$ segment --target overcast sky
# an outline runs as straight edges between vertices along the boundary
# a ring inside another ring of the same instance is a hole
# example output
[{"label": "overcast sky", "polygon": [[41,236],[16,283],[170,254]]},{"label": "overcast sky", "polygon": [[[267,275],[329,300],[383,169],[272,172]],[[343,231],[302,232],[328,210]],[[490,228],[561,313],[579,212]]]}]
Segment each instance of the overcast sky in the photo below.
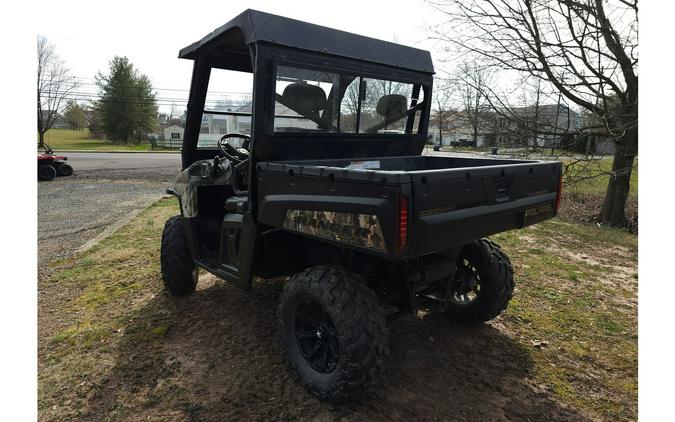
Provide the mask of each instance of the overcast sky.
[{"label": "overcast sky", "polygon": [[[442,19],[438,12],[420,0],[401,2],[375,2],[344,0],[330,2],[308,1],[269,1],[265,0],[235,1],[184,1],[179,4],[167,2],[149,2],[137,0],[99,3],[93,2],[55,2],[44,4],[41,13],[36,15],[40,35],[45,35],[68,65],[74,75],[82,78],[81,92],[97,92],[92,84],[94,75],[99,71],[107,69],[108,61],[115,55],[126,56],[144,73],[150,77],[161,98],[187,98],[187,91],[167,91],[167,89],[189,90],[192,61],[176,58],[180,49],[198,40],[246,9],[250,8],[372,37],[430,50],[438,69],[440,52],[428,38],[426,28]],[[241,80],[234,80],[217,90],[241,92],[249,90],[241,86]]]}]

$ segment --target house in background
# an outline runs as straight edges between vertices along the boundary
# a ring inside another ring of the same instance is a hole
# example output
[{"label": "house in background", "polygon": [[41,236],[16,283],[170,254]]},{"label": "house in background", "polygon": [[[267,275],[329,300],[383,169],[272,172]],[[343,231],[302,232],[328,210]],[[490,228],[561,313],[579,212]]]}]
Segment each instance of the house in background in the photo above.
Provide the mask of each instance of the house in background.
[{"label": "house in background", "polygon": [[[441,129],[438,116],[434,116],[429,126],[428,133],[430,139],[434,145],[440,145],[446,147],[457,145],[465,145],[474,141],[474,130],[468,115],[465,111],[450,111],[442,118],[443,124]],[[480,113],[478,120],[479,126],[476,138],[476,147],[492,146],[495,142],[495,131],[494,129],[495,113],[486,111]]]},{"label": "house in background", "polygon": [[[229,112],[234,114],[209,114],[208,111],[203,114],[198,143],[198,147],[207,148],[211,148],[215,147],[222,136],[228,133],[238,133],[251,136],[251,117],[252,107],[250,101],[244,104],[224,103],[209,109],[216,112]],[[234,146],[240,146],[241,139],[233,138]],[[248,115],[240,115],[240,113],[246,114]]]},{"label": "house in background", "polygon": [[182,145],[184,134],[184,128],[180,126],[176,125],[171,125],[163,128],[162,133],[162,137],[157,143],[158,146],[166,147],[171,148],[180,148]]},{"label": "house in background", "polygon": [[546,104],[544,105],[520,107],[502,111],[497,121],[496,136],[496,144],[500,146],[523,147],[563,147],[568,139],[575,136],[581,128],[582,122],[580,113],[563,104]]},{"label": "house in background", "polygon": [[[211,148],[215,147],[218,141],[224,134],[231,133],[237,133],[251,136],[251,121],[252,105],[250,101],[243,104],[229,103],[225,103],[209,109],[218,112],[229,112],[234,114],[209,114],[207,110],[202,117],[202,121],[198,143],[198,147],[207,148]],[[301,118],[300,114],[283,105],[276,103],[275,108],[275,118],[274,123],[276,127],[282,128],[286,126],[297,128],[302,128],[315,129],[317,124],[306,118]],[[233,146],[238,146],[243,140],[237,138],[232,138]]]},{"label": "house in background", "polygon": [[[581,114],[565,105],[548,104],[544,105],[520,107],[495,111],[488,110],[481,112],[478,118],[479,126],[476,138],[476,147],[502,146],[507,147],[566,147],[569,140],[579,135],[582,125]],[[470,144],[474,139],[474,129],[468,114],[464,111],[450,111],[443,119],[443,128],[438,127],[439,116],[433,116],[429,128],[430,141],[435,145],[449,146]]]},{"label": "house in background", "polygon": [[165,140],[182,141],[183,140],[184,128],[176,125],[171,125],[163,129],[164,137]]}]

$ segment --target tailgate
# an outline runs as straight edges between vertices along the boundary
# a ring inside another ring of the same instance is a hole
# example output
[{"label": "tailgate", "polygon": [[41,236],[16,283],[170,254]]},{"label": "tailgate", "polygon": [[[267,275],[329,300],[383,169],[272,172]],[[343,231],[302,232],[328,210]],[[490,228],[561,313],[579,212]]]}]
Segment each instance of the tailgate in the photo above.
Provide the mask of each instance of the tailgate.
[{"label": "tailgate", "polygon": [[515,164],[411,172],[413,191],[413,237],[411,255],[418,256],[445,250],[450,247],[462,245],[479,238],[536,223],[552,217],[556,214],[555,204],[561,175],[561,162],[528,162]]}]

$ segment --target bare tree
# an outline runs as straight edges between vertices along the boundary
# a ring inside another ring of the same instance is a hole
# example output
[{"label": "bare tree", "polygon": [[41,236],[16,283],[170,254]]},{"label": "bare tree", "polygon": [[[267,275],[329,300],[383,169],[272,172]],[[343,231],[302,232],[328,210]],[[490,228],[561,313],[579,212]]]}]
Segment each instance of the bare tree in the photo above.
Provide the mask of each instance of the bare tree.
[{"label": "bare tree", "polygon": [[594,129],[613,140],[616,148],[610,177],[600,215],[601,221],[613,226],[623,226],[625,222],[625,207],[630,187],[630,176],[638,149],[638,113],[637,0],[429,0],[447,16],[446,28],[451,25],[453,31],[438,27],[436,37],[466,52],[476,53],[496,66],[528,74],[548,82],[568,101],[597,116],[601,126]]},{"label": "bare tree", "polygon": [[[498,125],[498,134],[506,144],[526,148],[513,154],[525,157],[542,154],[541,147],[545,145],[548,138],[553,154],[555,144],[572,130],[570,122],[572,118],[569,108],[562,100],[561,96],[546,89],[541,79],[525,75],[516,81],[517,91],[515,98],[518,103],[512,104],[506,99],[507,95],[498,96],[492,90],[488,98],[500,121]],[[565,150],[559,149],[556,158],[568,158]],[[564,117],[569,117],[564,125],[562,123]]]},{"label": "bare tree", "polygon": [[37,76],[37,110],[39,142],[40,147],[44,146],[44,136],[47,131],[52,128],[56,120],[66,107],[67,99],[77,85],[69,70],[57,54],[53,45],[43,36],[39,36],[37,42],[38,63]]},{"label": "bare tree", "polygon": [[448,124],[451,118],[457,112],[452,107],[452,98],[453,92],[452,85],[447,80],[445,81],[441,80],[441,84],[437,83],[434,89],[432,107],[435,108],[432,112],[431,118],[431,122],[437,125],[439,133],[439,146],[442,146],[443,138],[443,131],[448,128]]},{"label": "bare tree", "polygon": [[350,82],[345,91],[340,110],[341,116],[341,130],[345,132],[351,132],[356,130],[356,122],[359,109],[359,78],[355,78]]},{"label": "bare tree", "polygon": [[477,145],[478,136],[482,129],[487,119],[487,115],[491,107],[488,95],[493,78],[494,72],[494,68],[483,66],[474,61],[472,62],[465,62],[459,65],[458,70],[455,76],[455,85],[460,96],[463,109],[463,115],[471,128],[473,145]]},{"label": "bare tree", "polygon": [[[536,78],[532,80],[526,77],[519,81],[519,85],[522,87],[519,98],[521,105],[528,105],[522,109],[514,108],[500,108],[506,111],[506,122],[515,122],[515,129],[517,133],[517,139],[521,140],[525,147],[532,147],[536,150],[539,146],[539,135],[541,131],[542,121],[541,115],[542,97],[542,84],[540,79]],[[511,130],[511,125],[504,125],[504,128],[507,133]]]},{"label": "bare tree", "polygon": [[174,123],[172,123],[178,116],[178,111],[177,106],[174,101],[173,103],[172,101],[167,118],[167,121],[172,124]]},{"label": "bare tree", "polygon": [[[542,159],[552,157],[563,161],[563,177],[568,191],[574,191],[577,186],[587,183],[592,179],[610,175],[601,164],[604,155],[593,150],[591,143],[594,137],[592,130],[598,127],[598,117],[587,111],[583,122],[580,127],[572,121],[576,119],[580,121],[582,116],[572,109],[568,101],[549,83],[524,72],[513,84],[512,88],[498,89],[488,85],[482,87],[488,110],[484,115],[483,131],[494,135],[506,149],[501,151],[513,157],[527,159]],[[464,83],[471,84],[474,89],[480,88],[469,79],[465,79]]]}]

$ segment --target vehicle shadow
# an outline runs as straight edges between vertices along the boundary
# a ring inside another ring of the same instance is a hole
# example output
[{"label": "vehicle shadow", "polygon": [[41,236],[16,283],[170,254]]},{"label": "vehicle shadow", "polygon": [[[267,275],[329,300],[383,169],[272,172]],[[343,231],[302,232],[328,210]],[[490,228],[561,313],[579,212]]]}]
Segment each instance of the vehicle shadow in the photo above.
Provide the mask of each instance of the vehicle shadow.
[{"label": "vehicle shadow", "polygon": [[530,379],[532,365],[528,350],[490,325],[463,327],[434,316],[422,320],[405,316],[391,324],[391,355],[386,370],[377,386],[371,387],[358,401],[342,406],[334,406],[317,400],[304,391],[294,379],[281,355],[276,336],[276,308],[284,280],[257,281],[250,293],[244,293],[226,283],[217,282],[204,286],[201,280],[198,291],[189,297],[176,299],[160,292],[141,307],[123,320],[128,321],[115,356],[114,368],[91,398],[82,420],[373,420],[377,421],[402,420],[587,420],[584,415],[553,400],[549,394],[538,389]]}]

